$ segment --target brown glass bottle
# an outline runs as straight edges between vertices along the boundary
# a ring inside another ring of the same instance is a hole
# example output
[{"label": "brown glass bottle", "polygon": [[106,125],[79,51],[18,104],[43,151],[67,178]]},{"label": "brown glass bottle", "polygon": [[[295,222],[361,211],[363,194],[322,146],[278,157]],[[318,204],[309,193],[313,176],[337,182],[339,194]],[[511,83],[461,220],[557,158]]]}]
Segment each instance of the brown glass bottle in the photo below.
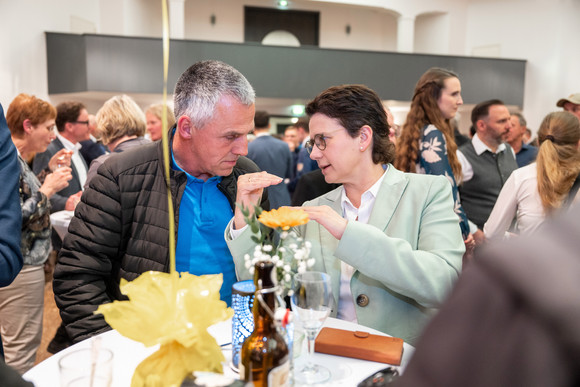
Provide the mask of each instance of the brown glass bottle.
[{"label": "brown glass bottle", "polygon": [[[255,264],[254,282],[256,287],[256,292],[253,305],[254,331],[244,342],[242,346],[239,373],[242,380],[253,383],[255,387],[280,386],[289,386],[289,351],[285,339],[277,330],[273,316],[276,306],[276,291],[277,286],[275,265],[268,261],[262,261]],[[267,306],[266,309],[260,301],[259,296]]]}]

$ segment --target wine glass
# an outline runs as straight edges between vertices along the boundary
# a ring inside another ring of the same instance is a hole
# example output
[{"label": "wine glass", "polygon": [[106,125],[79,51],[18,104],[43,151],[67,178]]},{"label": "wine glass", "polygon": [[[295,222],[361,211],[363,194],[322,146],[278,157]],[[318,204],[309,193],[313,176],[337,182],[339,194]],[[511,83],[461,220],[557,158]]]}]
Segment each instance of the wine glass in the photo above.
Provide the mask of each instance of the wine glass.
[{"label": "wine glass", "polygon": [[312,363],[312,355],[314,351],[314,341],[325,320],[329,315],[333,305],[334,301],[331,288],[330,275],[320,272],[304,272],[295,275],[293,283],[293,293],[291,297],[292,309],[298,318],[306,335],[308,344],[308,356],[305,364],[303,368],[294,372],[294,378],[297,382],[309,385],[324,382],[329,380],[331,376],[330,370],[323,366]]}]

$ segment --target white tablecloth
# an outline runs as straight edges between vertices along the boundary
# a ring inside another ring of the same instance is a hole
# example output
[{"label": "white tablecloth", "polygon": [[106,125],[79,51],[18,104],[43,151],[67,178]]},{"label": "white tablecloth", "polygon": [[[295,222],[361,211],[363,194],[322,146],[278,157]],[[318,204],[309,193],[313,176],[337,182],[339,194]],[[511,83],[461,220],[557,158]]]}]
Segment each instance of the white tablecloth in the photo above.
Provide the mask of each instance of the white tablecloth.
[{"label": "white tablecloth", "polygon": [[68,211],[62,210],[64,211],[59,211],[51,214],[50,217],[51,223],[53,227],[57,232],[61,239],[63,239],[67,232],[71,220],[74,215],[74,211]]},{"label": "white tablecloth", "polygon": [[[147,348],[142,344],[122,336],[115,330],[100,334],[102,347],[111,349],[114,353],[113,387],[128,387],[133,373],[138,364],[157,349],[157,347]],[[387,364],[372,362],[349,358],[315,353],[313,361],[317,364],[324,365],[332,371],[332,379],[323,386],[354,386],[371,374],[388,366]],[[36,387],[52,387],[59,386],[59,378],[58,361],[64,354],[77,349],[91,347],[91,340],[89,339],[74,345],[42,362],[23,375],[24,379],[33,382]],[[231,321],[227,321],[211,326],[210,332],[216,339],[220,345],[231,343]],[[332,318],[328,318],[324,326],[350,330],[366,331],[375,334],[382,334],[375,330],[352,323]],[[415,350],[411,345],[405,343],[402,361],[400,368],[402,372]],[[238,378],[228,365],[231,359],[231,347],[227,346],[223,351],[227,362],[224,366],[225,375]],[[302,345],[303,354],[306,349],[306,345]]]}]

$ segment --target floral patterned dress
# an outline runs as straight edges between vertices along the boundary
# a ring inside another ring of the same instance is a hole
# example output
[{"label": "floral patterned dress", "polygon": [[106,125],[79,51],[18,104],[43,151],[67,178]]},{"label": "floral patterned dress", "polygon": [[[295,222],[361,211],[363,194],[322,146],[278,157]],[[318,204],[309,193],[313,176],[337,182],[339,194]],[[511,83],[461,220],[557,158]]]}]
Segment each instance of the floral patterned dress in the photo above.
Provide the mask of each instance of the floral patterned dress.
[{"label": "floral patterned dress", "polygon": [[435,126],[430,124],[424,127],[422,137],[420,141],[419,154],[416,166],[416,173],[435,175],[443,175],[448,179],[452,187],[452,191],[455,204],[454,208],[455,212],[460,218],[460,226],[464,240],[469,234],[469,226],[467,217],[461,205],[457,184],[450,164],[447,155],[447,150],[445,138],[442,132],[438,130]]},{"label": "floral patterned dress", "polygon": [[50,202],[44,194],[39,191],[41,184],[26,162],[19,155],[19,161],[21,170],[20,175],[20,198],[22,214],[21,248],[24,264],[33,265],[42,265],[47,259],[51,250],[51,235],[50,212],[51,207]]}]

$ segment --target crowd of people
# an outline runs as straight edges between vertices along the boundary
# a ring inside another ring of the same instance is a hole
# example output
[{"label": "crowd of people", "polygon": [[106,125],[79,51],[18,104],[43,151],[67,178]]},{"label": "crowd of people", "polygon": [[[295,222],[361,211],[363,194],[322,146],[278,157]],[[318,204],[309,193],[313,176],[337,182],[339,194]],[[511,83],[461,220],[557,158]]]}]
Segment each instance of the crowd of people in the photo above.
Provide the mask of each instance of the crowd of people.
[{"label": "crowd of people", "polygon": [[[4,182],[0,199],[0,331],[6,364],[21,374],[32,368],[41,339],[45,273],[52,270],[49,257],[57,251],[52,290],[63,322],[49,348],[54,352],[110,329],[102,316],[93,314],[100,304],[124,299],[119,288],[120,279],[133,280],[145,271],[169,271],[169,211],[162,136],[165,118],[169,151],[169,191],[174,204],[176,270],[196,274],[223,274],[220,298],[230,306],[232,283],[251,278],[243,256],[256,248],[240,206],[268,209],[301,205],[311,220],[295,231],[312,244],[313,269],[330,274],[336,303],[332,316],[361,324],[418,345],[418,354],[430,340],[420,338],[433,318],[440,327],[449,315],[437,315],[448,298],[457,304],[456,283],[465,284],[463,268],[481,269],[486,249],[503,239],[522,239],[572,207],[580,184],[580,93],[555,103],[565,110],[553,112],[549,106],[537,133],[537,147],[526,141],[527,122],[520,112],[511,112],[499,98],[479,102],[471,111],[472,138],[459,135],[455,117],[462,103],[460,75],[443,68],[429,68],[417,81],[406,120],[399,128],[390,111],[372,89],[364,85],[330,86],[306,105],[306,115],[277,135],[266,111],[256,111],[254,88],[239,71],[222,62],[209,60],[196,63],[182,73],[175,86],[173,109],[163,104],[150,105],[144,112],[129,95],[112,96],[93,116],[80,101],[63,102],[55,106],[32,95],[19,94],[4,112],[0,106],[0,178]],[[64,241],[51,229],[50,214],[60,210],[75,211]],[[461,285],[462,296],[476,285]],[[21,230],[19,236],[6,230]],[[493,285],[482,281],[482,289]]]}]

